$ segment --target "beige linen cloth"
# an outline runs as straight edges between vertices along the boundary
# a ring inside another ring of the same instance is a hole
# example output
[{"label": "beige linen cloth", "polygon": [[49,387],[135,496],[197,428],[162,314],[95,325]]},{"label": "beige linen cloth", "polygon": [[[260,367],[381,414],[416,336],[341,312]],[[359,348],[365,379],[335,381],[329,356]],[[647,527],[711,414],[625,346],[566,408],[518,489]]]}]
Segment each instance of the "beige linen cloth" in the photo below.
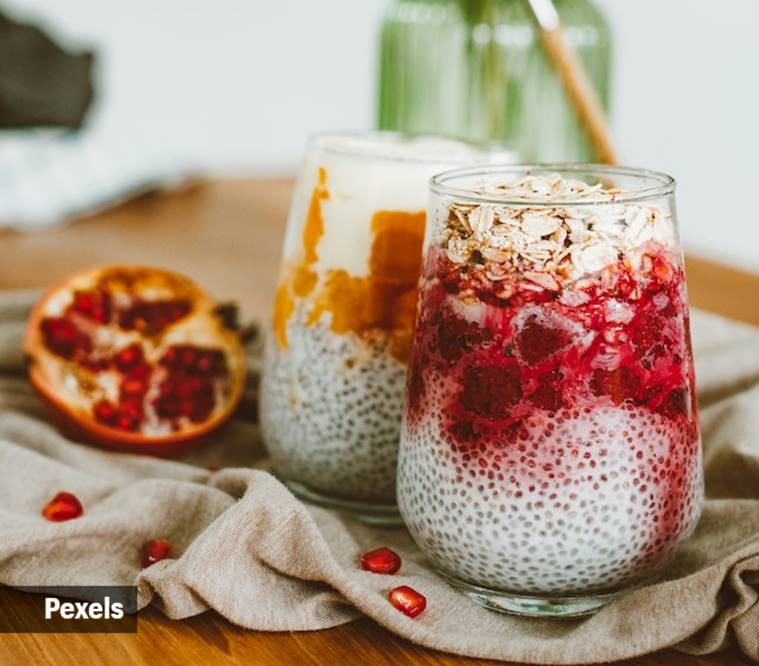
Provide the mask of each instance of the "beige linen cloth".
[{"label": "beige linen cloth", "polygon": [[[662,581],[627,594],[590,618],[573,620],[532,620],[497,614],[476,606],[437,577],[404,530],[372,528],[326,510],[301,504],[267,471],[255,423],[241,416],[230,423],[212,444],[184,463],[106,453],[65,440],[51,425],[23,376],[20,339],[32,293],[0,294],[0,584],[12,585],[138,584],[140,607],[156,602],[170,618],[185,618],[212,608],[237,625],[258,630],[316,630],[349,622],[364,613],[394,632],[422,645],[463,655],[546,664],[602,662],[631,657],[670,646],[688,653],[708,653],[736,642],[744,653],[759,660],[759,330],[695,312],[693,325],[701,403],[708,497],[697,533],[679,551]],[[39,510],[60,489],[75,492],[85,505],[84,517],[64,523],[46,523]],[[357,565],[361,552],[383,545],[397,549],[404,562],[398,575],[384,576],[362,571]],[[413,621],[399,612],[385,599],[388,589],[407,583],[428,597],[427,611]],[[159,537],[171,539],[176,557],[141,571],[139,564],[142,542]]]}]

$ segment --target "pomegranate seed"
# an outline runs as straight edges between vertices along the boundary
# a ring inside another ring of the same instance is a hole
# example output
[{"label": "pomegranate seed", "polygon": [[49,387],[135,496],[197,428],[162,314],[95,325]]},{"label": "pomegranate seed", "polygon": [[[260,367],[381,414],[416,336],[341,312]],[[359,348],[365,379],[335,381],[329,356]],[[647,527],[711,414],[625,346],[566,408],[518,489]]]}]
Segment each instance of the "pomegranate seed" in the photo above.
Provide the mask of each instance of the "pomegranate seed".
[{"label": "pomegranate seed", "polygon": [[179,403],[179,410],[180,414],[184,415],[189,417],[192,413],[195,407],[194,402],[189,400],[185,400]]},{"label": "pomegranate seed", "polygon": [[116,414],[116,409],[109,401],[102,400],[95,404],[93,411],[96,420],[103,423],[110,423]]},{"label": "pomegranate seed", "polygon": [[52,522],[60,522],[72,519],[77,518],[83,514],[83,509],[82,505],[76,496],[70,492],[62,491],[55,495],[51,501],[42,509],[42,515],[48,520]]},{"label": "pomegranate seed", "polygon": [[381,574],[394,574],[401,568],[401,559],[398,554],[391,549],[386,547],[382,547],[363,554],[361,558],[361,567],[365,570]]},{"label": "pomegranate seed", "polygon": [[194,366],[196,359],[196,354],[195,350],[190,347],[187,347],[182,350],[181,357],[181,363],[188,368]]},{"label": "pomegranate seed", "polygon": [[172,546],[170,541],[163,539],[154,539],[145,543],[143,547],[142,568],[146,568],[164,559],[171,557]]},{"label": "pomegranate seed", "polygon": [[101,290],[96,290],[92,291],[79,291],[75,292],[73,302],[69,309],[75,312],[100,323],[107,323],[111,318],[111,297],[109,293]]},{"label": "pomegranate seed", "polygon": [[155,400],[153,404],[159,417],[164,418],[174,418],[178,416],[180,411],[179,402],[170,396],[163,396]]},{"label": "pomegranate seed", "polygon": [[121,383],[121,394],[125,396],[131,396],[140,395],[146,392],[148,388],[147,382],[143,379],[130,377],[128,375]]},{"label": "pomegranate seed", "polygon": [[196,369],[203,374],[208,374],[213,372],[216,370],[217,360],[213,352],[206,351],[201,353],[196,363]]},{"label": "pomegranate seed", "polygon": [[127,370],[132,366],[133,366],[143,360],[143,352],[142,348],[139,344],[135,343],[123,349],[117,353],[114,360],[117,368],[122,372]]},{"label": "pomegranate seed", "polygon": [[180,398],[187,398],[203,390],[205,383],[201,378],[188,378],[183,381],[177,386],[175,388],[175,394]]},{"label": "pomegranate seed", "polygon": [[199,353],[198,358],[196,364],[196,369],[202,373],[206,373],[210,372],[213,368],[213,356],[208,352],[203,351]]},{"label": "pomegranate seed", "polygon": [[128,370],[127,375],[128,377],[133,378],[147,379],[151,375],[152,371],[152,367],[147,363],[139,363]]},{"label": "pomegranate seed", "polygon": [[143,410],[141,402],[133,401],[132,400],[121,403],[120,409],[120,413],[124,416],[137,421],[141,420],[143,414]]},{"label": "pomegranate seed", "polygon": [[391,603],[408,617],[415,618],[425,610],[426,606],[426,598],[421,594],[409,586],[404,585],[392,589],[389,593],[388,597]]},{"label": "pomegranate seed", "polygon": [[170,367],[176,365],[179,356],[179,352],[176,346],[173,346],[168,348],[159,362],[162,364]]},{"label": "pomegranate seed", "polygon": [[197,359],[195,365],[195,369],[199,372],[206,375],[211,374],[211,375],[226,374],[226,366],[224,354],[221,351],[212,349],[198,351]]},{"label": "pomegranate seed", "polygon": [[121,430],[130,431],[134,431],[138,430],[139,420],[129,413],[124,413],[122,412],[117,415],[113,423],[113,426]]},{"label": "pomegranate seed", "polygon": [[155,301],[151,302],[137,301],[119,315],[119,325],[123,328],[129,330],[145,330],[149,332],[157,332],[187,315],[191,309],[191,305],[184,301]]},{"label": "pomegranate seed", "polygon": [[43,319],[41,327],[46,344],[51,351],[64,358],[71,359],[80,349],[88,353],[91,349],[91,340],[86,334],[82,333],[72,321],[63,317]]}]

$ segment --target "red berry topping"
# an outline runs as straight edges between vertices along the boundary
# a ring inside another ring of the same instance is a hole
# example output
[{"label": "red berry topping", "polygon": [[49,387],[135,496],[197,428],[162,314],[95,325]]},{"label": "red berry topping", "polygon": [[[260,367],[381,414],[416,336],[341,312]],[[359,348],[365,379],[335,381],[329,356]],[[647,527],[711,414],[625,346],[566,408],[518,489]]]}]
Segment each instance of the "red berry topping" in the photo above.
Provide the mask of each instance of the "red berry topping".
[{"label": "red berry topping", "polygon": [[522,391],[519,366],[512,364],[508,366],[487,366],[467,368],[464,374],[463,388],[460,397],[461,404],[468,410],[486,418],[495,419],[507,418],[509,408],[516,404],[522,397]]},{"label": "red berry topping", "polygon": [[412,618],[416,617],[424,611],[426,607],[426,598],[421,594],[409,586],[404,585],[395,588],[390,591],[388,597],[391,603],[398,609],[406,615]]},{"label": "red berry topping", "polygon": [[638,316],[635,321],[631,336],[632,341],[636,358],[640,358],[650,353],[654,356],[661,356],[665,351],[665,347],[661,344],[664,340],[662,333],[665,322],[659,317],[652,313],[647,312]]},{"label": "red berry topping", "polygon": [[365,570],[381,574],[394,574],[401,568],[401,557],[391,549],[386,547],[382,547],[363,554],[361,558],[361,567]]},{"label": "red berry topping", "polygon": [[439,347],[441,355],[449,362],[453,362],[459,359],[463,353],[472,351],[479,344],[486,343],[492,339],[492,333],[489,329],[480,327],[476,323],[467,321],[455,316],[447,316],[440,324],[438,328]]},{"label": "red berry topping", "polygon": [[527,363],[533,365],[549,358],[566,346],[568,342],[566,333],[560,329],[550,328],[538,322],[537,317],[531,316],[521,329],[517,336],[517,345],[522,359]]},{"label": "red berry topping", "polygon": [[171,557],[172,546],[170,541],[163,539],[154,539],[145,543],[143,547],[142,568],[146,568],[164,559]]},{"label": "red berry topping", "polygon": [[687,392],[685,388],[676,388],[669,392],[659,407],[660,412],[669,418],[674,419],[681,415],[688,415],[689,409],[689,404]]},{"label": "red berry topping", "polygon": [[69,492],[63,491],[56,494],[52,500],[42,509],[42,515],[48,520],[52,522],[61,522],[76,518],[83,514],[83,508],[81,503],[75,495]]},{"label": "red berry topping", "polygon": [[550,412],[554,412],[560,409],[565,405],[562,396],[561,391],[547,383],[541,383],[530,397],[531,402],[536,406]]},{"label": "red berry topping", "polygon": [[638,375],[632,370],[626,367],[622,367],[611,371],[607,371],[599,369],[595,370],[591,382],[591,388],[596,395],[608,395],[614,404],[618,405],[627,400],[638,401],[641,397],[641,381]]}]

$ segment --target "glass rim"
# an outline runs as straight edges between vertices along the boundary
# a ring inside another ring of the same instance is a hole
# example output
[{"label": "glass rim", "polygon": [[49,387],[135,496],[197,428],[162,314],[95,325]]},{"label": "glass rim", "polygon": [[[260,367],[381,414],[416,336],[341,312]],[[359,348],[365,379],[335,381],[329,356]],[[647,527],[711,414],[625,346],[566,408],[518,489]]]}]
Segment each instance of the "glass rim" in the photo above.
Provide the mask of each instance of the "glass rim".
[{"label": "glass rim", "polygon": [[[374,159],[392,162],[402,162],[424,164],[438,164],[443,163],[468,165],[483,164],[482,159],[489,153],[506,161],[509,157],[516,158],[516,151],[497,141],[478,142],[438,133],[367,129],[356,130],[323,130],[310,133],[307,138],[308,148],[317,147],[332,154],[368,159]],[[415,139],[429,139],[440,140],[472,149],[468,154],[445,155],[445,148],[433,154],[427,153],[401,155],[390,150],[382,151],[383,145],[391,148]],[[372,140],[378,142],[373,150],[361,145],[340,147],[324,145],[330,139],[361,140]],[[504,164],[513,164],[513,162],[504,162]]]},{"label": "glass rim", "polygon": [[[589,163],[553,163],[505,164],[483,164],[451,169],[433,175],[428,183],[433,193],[473,203],[521,206],[595,206],[612,204],[640,202],[663,197],[674,192],[677,183],[673,177],[663,172],[641,168]],[[462,178],[477,176],[490,176],[500,174],[558,173],[579,178],[579,174],[592,174],[602,180],[616,176],[630,177],[648,181],[646,185],[638,188],[624,190],[621,194],[605,199],[570,198],[564,199],[545,197],[527,198],[516,198],[508,194],[500,195],[493,193],[481,194],[470,187],[457,187],[446,183]]]}]

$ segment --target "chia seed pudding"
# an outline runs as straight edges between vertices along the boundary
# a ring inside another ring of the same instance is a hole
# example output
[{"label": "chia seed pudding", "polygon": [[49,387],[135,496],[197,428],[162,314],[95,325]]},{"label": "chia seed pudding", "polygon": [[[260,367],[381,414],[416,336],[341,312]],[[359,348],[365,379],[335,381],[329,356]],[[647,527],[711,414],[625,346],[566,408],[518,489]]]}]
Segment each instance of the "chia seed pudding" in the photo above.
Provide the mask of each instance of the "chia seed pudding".
[{"label": "chia seed pudding", "polygon": [[265,349],[260,402],[263,437],[276,471],[298,494],[330,504],[357,503],[394,507],[397,454],[405,379],[421,260],[429,177],[449,164],[476,162],[482,153],[463,143],[429,137],[410,138],[390,133],[348,133],[319,135],[310,144],[291,208],[271,331]]},{"label": "chia seed pudding", "polygon": [[[398,498],[400,511],[414,539],[437,567],[481,603],[507,611],[542,615],[582,613],[600,606],[607,595],[651,578],[697,523],[703,491],[701,456],[683,267],[666,191],[655,201],[602,184],[588,185],[570,169],[566,177],[537,168],[534,172],[500,171],[467,193],[446,184],[458,181],[455,171],[433,179],[433,225],[428,238],[418,308],[399,461]],[[635,182],[637,172],[610,169],[597,179],[628,178]],[[584,597],[581,605],[558,600]]]}]

